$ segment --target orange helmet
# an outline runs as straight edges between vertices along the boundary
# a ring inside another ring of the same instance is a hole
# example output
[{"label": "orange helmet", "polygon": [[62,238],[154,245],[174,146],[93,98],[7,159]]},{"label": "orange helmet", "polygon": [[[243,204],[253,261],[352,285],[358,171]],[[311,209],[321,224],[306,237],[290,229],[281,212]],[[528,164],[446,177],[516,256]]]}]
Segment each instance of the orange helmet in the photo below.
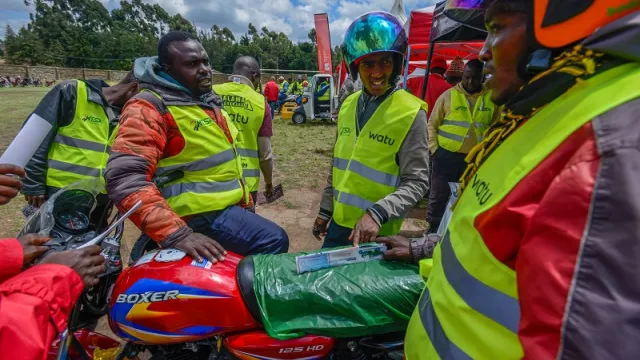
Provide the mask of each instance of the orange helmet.
[{"label": "orange helmet", "polygon": [[484,30],[484,12],[493,2],[516,3],[521,6],[528,5],[528,13],[534,15],[529,19],[534,28],[532,34],[537,46],[552,49],[564,48],[587,37],[599,28],[624,16],[640,9],[640,1],[630,0],[448,0],[444,11],[445,15],[466,25]]}]

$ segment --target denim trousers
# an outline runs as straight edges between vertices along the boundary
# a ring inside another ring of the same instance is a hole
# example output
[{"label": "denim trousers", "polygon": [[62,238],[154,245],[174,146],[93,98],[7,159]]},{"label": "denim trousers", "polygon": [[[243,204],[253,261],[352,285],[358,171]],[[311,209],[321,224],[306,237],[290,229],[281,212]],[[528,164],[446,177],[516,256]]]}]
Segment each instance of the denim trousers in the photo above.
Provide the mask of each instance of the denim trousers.
[{"label": "denim trousers", "polygon": [[237,206],[231,206],[222,210],[210,212],[198,215],[188,221],[188,226],[192,228],[194,232],[203,234],[215,240],[227,250],[244,256],[255,254],[276,254],[288,252],[289,242],[288,235],[280,226],[252,212]]}]

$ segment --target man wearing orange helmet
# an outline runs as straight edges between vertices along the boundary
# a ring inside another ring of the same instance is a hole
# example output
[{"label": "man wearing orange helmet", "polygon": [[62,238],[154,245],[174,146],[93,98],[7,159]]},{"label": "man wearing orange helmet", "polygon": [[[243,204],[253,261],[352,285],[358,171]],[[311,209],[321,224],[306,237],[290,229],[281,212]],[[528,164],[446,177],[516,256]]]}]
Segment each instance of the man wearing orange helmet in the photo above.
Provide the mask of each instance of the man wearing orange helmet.
[{"label": "man wearing orange helmet", "polygon": [[480,57],[486,64],[493,103],[504,106],[503,116],[488,129],[482,143],[472,150],[466,160],[469,164],[461,179],[461,189],[451,222],[439,245],[432,251],[432,239],[410,242],[399,237],[380,239],[394,247],[388,255],[415,260],[431,257],[420,261],[421,272],[429,280],[408,327],[405,349],[406,359],[632,359],[640,355],[640,275],[640,180],[640,49],[640,2],[624,0],[493,0],[449,0],[444,14],[470,25],[481,19],[489,33]]}]

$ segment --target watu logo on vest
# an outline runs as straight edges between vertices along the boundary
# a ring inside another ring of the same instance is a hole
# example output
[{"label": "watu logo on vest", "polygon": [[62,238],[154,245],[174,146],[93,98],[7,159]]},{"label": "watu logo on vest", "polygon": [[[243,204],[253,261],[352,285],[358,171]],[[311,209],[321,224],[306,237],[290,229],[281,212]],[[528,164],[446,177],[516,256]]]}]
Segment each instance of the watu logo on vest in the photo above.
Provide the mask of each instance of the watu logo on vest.
[{"label": "watu logo on vest", "polygon": [[369,138],[376,141],[380,143],[383,143],[391,146],[395,143],[395,139],[389,138],[388,136],[381,134],[371,133],[373,132],[369,131]]},{"label": "watu logo on vest", "polygon": [[466,106],[462,105],[457,107],[454,109],[457,111],[466,111],[469,109]]},{"label": "watu logo on vest", "polygon": [[229,115],[232,121],[237,123],[248,124],[249,118],[240,114],[229,113]]},{"label": "watu logo on vest", "polygon": [[196,120],[191,121],[191,125],[193,126],[194,131],[198,131],[200,127],[205,127],[213,125],[214,122],[213,121],[211,118],[207,117],[202,119]]},{"label": "watu logo on vest", "polygon": [[481,206],[483,205],[490,199],[493,194],[490,189],[490,184],[478,178],[477,173],[472,180],[472,189]]},{"label": "watu logo on vest", "polygon": [[341,127],[339,131],[339,136],[349,136],[350,134],[350,128],[348,127]]},{"label": "watu logo on vest", "polygon": [[91,123],[97,124],[102,122],[102,119],[99,118],[94,116],[88,115],[87,116],[86,114],[81,117],[83,121],[87,121]]},{"label": "watu logo on vest", "polygon": [[248,101],[243,97],[235,95],[222,95],[223,102],[225,107],[239,108],[243,108],[250,111],[253,111],[253,108],[250,102]]},{"label": "watu logo on vest", "polygon": [[484,112],[491,112],[492,110],[492,108],[488,107],[481,106],[478,110]]}]

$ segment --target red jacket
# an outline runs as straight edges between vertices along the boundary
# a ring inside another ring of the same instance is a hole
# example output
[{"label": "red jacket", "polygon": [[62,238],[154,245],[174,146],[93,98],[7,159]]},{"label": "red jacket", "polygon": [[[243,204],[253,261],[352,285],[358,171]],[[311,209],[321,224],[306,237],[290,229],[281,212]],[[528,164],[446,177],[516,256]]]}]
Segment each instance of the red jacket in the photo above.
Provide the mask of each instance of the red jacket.
[{"label": "red jacket", "polygon": [[49,347],[58,334],[67,328],[67,320],[74,305],[83,290],[84,286],[80,276],[70,268],[65,266],[49,264],[35,266],[25,271],[20,272],[23,265],[23,250],[21,244],[15,239],[0,239],[0,357],[8,359],[46,359]]},{"label": "red jacket", "polygon": [[[446,82],[442,76],[437,74],[430,74],[429,76],[428,87],[424,99],[428,106],[428,114],[429,118],[435,103],[442,93],[451,88],[452,86]],[[412,93],[417,97],[421,94],[424,81],[424,77],[418,77],[407,80],[407,88],[411,89]]]},{"label": "red jacket", "polygon": [[266,97],[269,102],[274,102],[278,100],[279,91],[279,87],[276,83],[275,81],[271,80],[265,84],[264,92],[264,96]]}]

